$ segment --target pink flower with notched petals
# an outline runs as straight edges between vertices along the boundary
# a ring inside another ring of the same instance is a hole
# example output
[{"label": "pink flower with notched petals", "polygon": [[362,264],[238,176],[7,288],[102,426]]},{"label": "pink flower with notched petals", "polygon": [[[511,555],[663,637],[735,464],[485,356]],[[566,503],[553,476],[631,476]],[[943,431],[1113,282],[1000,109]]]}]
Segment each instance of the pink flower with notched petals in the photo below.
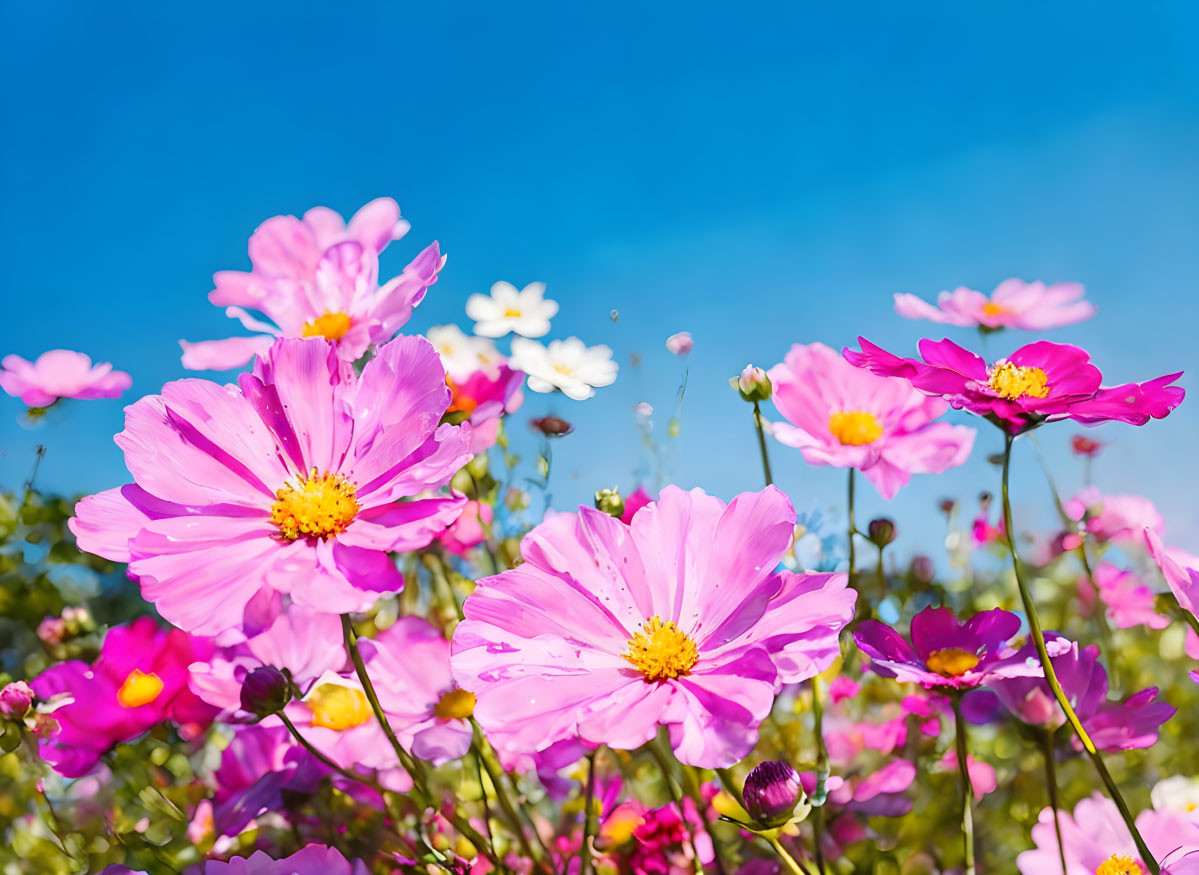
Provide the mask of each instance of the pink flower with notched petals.
[{"label": "pink flower with notched petals", "polygon": [[1055,283],[1027,282],[1013,278],[1000,283],[989,297],[983,293],[962,286],[951,292],[940,292],[935,306],[911,294],[901,293],[895,295],[895,311],[906,319],[922,319],[944,324],[993,330],[1009,328],[1037,331],[1073,324],[1091,318],[1097,309],[1092,304],[1083,300],[1084,289],[1081,284],[1070,282]]},{"label": "pink flower with notched petals", "polygon": [[19,398],[29,407],[41,408],[49,406],[61,398],[88,400],[106,398],[119,398],[132,384],[129,374],[114,370],[110,363],[93,364],[88,356],[80,352],[59,349],[45,352],[33,363],[17,355],[9,355],[0,360],[0,387],[8,394]]},{"label": "pink flower with notched petals", "polygon": [[[336,212],[321,206],[308,211],[301,220],[293,216],[277,216],[264,222],[250,239],[249,250],[253,271],[221,271],[214,275],[215,289],[208,297],[213,304],[226,307],[226,315],[239,320],[249,329],[263,333],[255,337],[240,337],[196,343],[182,341],[184,367],[194,370],[237,368],[268,349],[272,338],[321,336],[333,343],[342,359],[353,362],[363,355],[370,344],[384,342],[409,320],[414,307],[419,304],[445,262],[436,243],[429,245],[395,278],[380,286],[378,280],[378,256],[388,243],[405,235],[409,224],[400,219],[398,206],[391,198],[380,198],[367,204],[346,224]],[[259,320],[251,311],[264,314],[271,322]]]},{"label": "pink flower with notched petals", "polygon": [[451,397],[438,356],[422,337],[401,337],[381,347],[358,378],[323,339],[281,340],[234,387],[193,379],[167,383],[161,395],[144,398],[126,410],[126,430],[117,436],[135,483],[82,499],[70,524],[81,549],[128,564],[143,593],[167,619],[193,633],[215,635],[247,624],[263,628],[279,613],[284,595],[305,608],[328,613],[364,610],[383,592],[399,591],[404,581],[388,553],[422,548],[459,515],[465,497],[426,494],[443,486],[470,456],[470,426],[438,425]]},{"label": "pink flower with notched petals", "polygon": [[1114,627],[1123,629],[1143,626],[1157,630],[1166,628],[1170,623],[1170,619],[1156,612],[1157,594],[1145,584],[1131,571],[1121,569],[1109,562],[1103,561],[1094,568],[1094,583],[1085,575],[1079,579],[1078,588],[1080,604],[1088,612],[1094,606],[1096,599],[1102,603],[1108,620]]},{"label": "pink flower with notched petals", "polygon": [[796,516],[790,501],[776,488],[740,495],[727,505],[701,491],[667,486],[655,502],[639,510],[628,525],[592,508],[550,516],[523,539],[523,564],[481,581],[464,605],[466,618],[454,632],[452,666],[456,681],[478,697],[474,716],[499,746],[516,751],[539,750],[568,737],[625,750],[645,744],[665,725],[678,758],[699,767],[728,766],[750,751],[780,684],[802,681],[827,668],[838,655],[837,635],[852,617],[855,593],[847,588],[845,574],[795,574],[776,570],[790,542]]},{"label": "pink flower with notched petals", "polygon": [[368,875],[369,871],[365,863],[359,860],[348,861],[336,848],[313,844],[285,858],[275,860],[261,850],[247,858],[235,857],[226,862],[211,860],[204,862],[202,871],[203,875]]},{"label": "pink flower with notched petals", "polygon": [[1134,542],[1139,540],[1144,529],[1149,529],[1160,535],[1164,533],[1165,526],[1164,519],[1151,500],[1143,496],[1133,494],[1104,496],[1096,487],[1091,486],[1084,489],[1064,503],[1063,508],[1070,519],[1083,524],[1085,531],[1096,540]]},{"label": "pink flower with notched petals", "polygon": [[185,738],[198,735],[214,718],[217,710],[198,699],[188,687],[188,666],[195,658],[205,656],[212,647],[208,642],[191,637],[179,629],[161,629],[152,618],[142,617],[127,625],[111,628],[104,639],[98,659],[91,665],[75,660],[55,664],[33,680],[31,686],[41,700],[63,695],[66,702],[52,713],[60,728],[56,734],[39,740],[39,753],[61,776],[78,777],[88,772],[105,753],[116,744],[135,738],[166,719],[177,723]]},{"label": "pink flower with notched petals", "polygon": [[947,340],[920,340],[921,359],[902,359],[860,337],[861,351],[844,349],[844,357],[854,365],[883,376],[901,377],[923,392],[944,398],[951,406],[983,416],[1014,434],[1047,421],[1070,419],[1088,426],[1114,420],[1142,426],[1152,418],[1164,418],[1184,399],[1183,388],[1171,385],[1182,372],[1141,383],[1103,388],[1101,372],[1089,362],[1089,354],[1079,347],[1042,341],[1028,344],[990,365],[979,356]]},{"label": "pink flower with notched petals", "polygon": [[973,429],[934,421],[949,408],[945,401],[927,396],[902,379],[880,377],[850,364],[833,350],[820,343],[793,346],[782,362],[767,373],[774,387],[772,401],[787,421],[772,424],[771,432],[780,442],[799,449],[810,464],[855,468],[876,486],[883,497],[889,499],[917,473],[939,473],[963,463],[970,454],[976,433]]},{"label": "pink flower with notched petals", "polygon": [[[1166,582],[1181,607],[1193,616],[1199,616],[1199,557],[1177,548],[1166,548],[1157,533],[1147,528],[1143,533],[1148,550],[1164,576]],[[1199,659],[1199,654],[1190,652],[1191,633],[1188,633],[1188,654]],[[1199,671],[1191,671],[1190,678],[1199,684]]]},{"label": "pink flower with notched petals", "polygon": [[[862,621],[853,636],[859,647],[870,659],[870,668],[878,674],[904,682],[919,683],[927,689],[966,689],[992,683],[1000,678],[1041,676],[1041,666],[1034,656],[1030,658],[1027,650],[1016,651],[1006,643],[1020,630],[1020,620],[1016,615],[1004,610],[994,609],[975,614],[962,624],[949,608],[928,607],[916,614],[911,621],[910,644],[895,630],[879,621],[869,620]],[[1049,651],[1064,651],[1068,645],[1063,644]]]},{"label": "pink flower with notched petals", "polygon": [[[1108,679],[1106,670],[1098,660],[1099,648],[1094,645],[1081,648],[1055,633],[1047,633],[1047,643],[1056,645],[1051,650],[1069,647],[1051,658],[1057,678],[1086,730],[1099,749],[1109,751],[1151,747],[1157,740],[1160,726],[1174,715],[1176,708],[1164,702],[1157,702],[1158,688],[1147,688],[1120,701],[1108,701]],[[993,680],[989,685],[1012,715],[1023,723],[1055,729],[1065,723],[1065,717],[1043,677],[1016,677]],[[1082,750],[1081,743],[1072,736],[1075,749]]]}]

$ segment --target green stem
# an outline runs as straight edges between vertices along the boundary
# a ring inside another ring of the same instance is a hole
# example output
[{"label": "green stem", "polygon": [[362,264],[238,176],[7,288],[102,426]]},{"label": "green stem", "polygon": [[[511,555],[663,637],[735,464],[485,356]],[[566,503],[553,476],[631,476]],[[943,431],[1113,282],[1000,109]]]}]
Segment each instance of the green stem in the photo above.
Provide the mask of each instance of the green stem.
[{"label": "green stem", "polygon": [[[521,845],[522,850],[539,868],[550,869],[545,859],[552,856],[545,846],[530,817],[523,807],[514,803],[505,786],[503,769],[477,723],[471,718],[474,749],[481,757],[484,766],[492,782],[500,806],[508,817]],[[538,849],[531,845],[527,831],[532,831],[538,842]]]},{"label": "green stem", "polygon": [[727,768],[720,768],[715,770],[718,777],[725,791],[744,809],[744,797],[741,789],[737,784],[731,771]]},{"label": "green stem", "polygon": [[974,835],[972,811],[973,791],[969,774],[966,726],[961,710],[960,696],[953,696],[951,700],[955,725],[955,741],[961,787],[963,796],[962,803],[962,823],[965,875],[975,875],[974,851]]},{"label": "green stem", "polygon": [[817,749],[817,785],[813,802],[814,806],[813,819],[815,859],[819,875],[824,875],[826,870],[823,848],[824,818],[824,803],[827,796],[825,788],[829,770],[827,750],[823,736],[823,707],[820,676],[816,675],[811,680],[812,705],[814,722],[814,732]]},{"label": "green stem", "polygon": [[306,738],[300,733],[298,729],[290,719],[282,710],[276,713],[295,740],[311,755],[327,767],[348,779],[365,785],[382,793],[381,789],[377,783],[368,777],[354,772],[339,765],[318,749]]},{"label": "green stem", "polygon": [[753,411],[755,427],[756,428],[766,486],[772,485],[773,481],[771,470],[768,457],[767,446],[765,436],[764,421],[761,414],[759,403],[755,401],[753,405]]},{"label": "green stem", "polygon": [[1050,805],[1053,811],[1055,835],[1058,847],[1062,875],[1067,875],[1068,869],[1061,832],[1058,793],[1056,774],[1056,756],[1054,742],[1054,730],[1046,728],[1042,733],[1043,753],[1046,783]]},{"label": "green stem", "polygon": [[588,774],[585,794],[584,825],[581,850],[579,875],[590,875],[592,868],[591,850],[590,841],[595,829],[594,795],[595,785],[595,768],[596,750],[588,753]]},{"label": "green stem", "polygon": [[454,592],[453,588],[449,581],[442,558],[434,553],[425,553],[422,557],[422,562],[430,572],[435,588],[440,590],[444,599],[453,607],[459,621],[465,619],[462,606]]},{"label": "green stem", "polygon": [[801,866],[779,841],[777,837],[769,836],[764,836],[791,875],[810,875],[810,872],[805,868]]},{"label": "green stem", "polygon": [[673,780],[670,758],[660,748],[660,737],[650,742],[648,747],[659,767],[671,798],[677,808],[679,816],[683,821],[686,827],[689,844],[692,852],[692,867],[696,875],[702,875],[702,864],[699,858],[698,850],[695,844],[693,830],[687,821],[682,801],[682,793]]},{"label": "green stem", "polygon": [[1013,436],[1005,431],[1005,441],[1001,493],[1005,531],[1017,584],[1032,637],[1050,689],[1085,750],[1121,815],[1133,838],[1142,859],[1149,868],[1152,875],[1160,875],[1160,866],[1150,852],[1135,823],[1135,819],[1096,748],[1071,705],[1058,680],[1048,653],[1044,636],[1016,548],[1009,493],[1009,476]]},{"label": "green stem", "polygon": [[854,585],[856,560],[855,545],[856,526],[855,521],[855,469],[850,467],[848,476],[847,503],[848,526],[847,537],[848,565],[848,584],[852,589]]}]

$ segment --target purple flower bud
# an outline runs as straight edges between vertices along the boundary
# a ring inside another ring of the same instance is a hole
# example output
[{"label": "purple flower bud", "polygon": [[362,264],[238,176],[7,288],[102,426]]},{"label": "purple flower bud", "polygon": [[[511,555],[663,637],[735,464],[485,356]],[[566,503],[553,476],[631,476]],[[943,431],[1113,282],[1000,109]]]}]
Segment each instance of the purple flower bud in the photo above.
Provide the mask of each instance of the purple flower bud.
[{"label": "purple flower bud", "polygon": [[269,666],[261,666],[250,672],[243,681],[240,696],[241,708],[260,717],[264,717],[281,711],[291,699],[291,691],[288,679],[279,669]]},{"label": "purple flower bud", "polygon": [[788,821],[797,805],[805,797],[798,772],[789,764],[779,761],[768,761],[758,765],[751,771],[746,779],[743,790],[746,810],[757,823],[769,827],[779,826]]},{"label": "purple flower bud", "polygon": [[19,719],[25,716],[32,704],[34,696],[33,691],[25,681],[15,681],[4,686],[0,691],[0,717],[11,719]]},{"label": "purple flower bud", "polygon": [[896,526],[892,520],[885,518],[877,518],[869,521],[867,535],[869,540],[878,547],[884,547],[893,542],[896,536]]}]

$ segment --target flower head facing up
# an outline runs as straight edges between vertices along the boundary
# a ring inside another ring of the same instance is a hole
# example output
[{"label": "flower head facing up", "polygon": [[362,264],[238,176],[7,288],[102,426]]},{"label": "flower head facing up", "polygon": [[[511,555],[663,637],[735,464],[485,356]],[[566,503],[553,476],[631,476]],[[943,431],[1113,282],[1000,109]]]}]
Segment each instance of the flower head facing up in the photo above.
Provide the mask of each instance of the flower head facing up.
[{"label": "flower head facing up", "polygon": [[114,370],[110,363],[93,364],[88,356],[80,352],[59,349],[45,352],[32,363],[16,355],[7,355],[0,362],[0,387],[8,394],[19,398],[30,408],[44,408],[63,398],[83,400],[120,397],[132,384],[129,374]]},{"label": "flower head facing up", "polygon": [[[870,659],[870,667],[878,674],[904,682],[919,683],[926,688],[968,689],[1009,677],[1038,677],[1041,673],[1039,663],[1025,651],[1016,651],[1007,644],[1020,628],[1020,620],[1015,614],[997,609],[977,613],[963,623],[947,608],[928,607],[911,620],[911,644],[892,628],[875,620],[864,620],[854,635],[856,643]],[[1063,651],[1069,645],[1061,644],[1050,652]]]},{"label": "flower head facing up", "polygon": [[949,409],[946,401],[926,396],[903,379],[878,376],[851,364],[824,344],[793,345],[782,363],[769,370],[775,406],[787,421],[772,423],[771,432],[780,442],[799,449],[807,463],[859,469],[888,500],[916,473],[940,473],[965,462],[973,446],[975,430],[934,421]]},{"label": "flower head facing up", "polygon": [[383,346],[357,377],[324,339],[281,340],[233,387],[192,379],[166,384],[161,395],[144,398],[126,410],[126,430],[116,437],[136,482],[80,501],[70,525],[82,549],[125,563],[164,617],[190,632],[215,635],[248,622],[263,628],[277,615],[283,598],[317,611],[344,612],[365,609],[382,592],[402,588],[402,577],[387,554],[424,547],[459,515],[466,498],[435,494],[470,457],[470,426],[438,425],[451,399],[439,358],[423,338],[401,337]]},{"label": "flower head facing up", "polygon": [[604,344],[589,348],[575,336],[564,340],[553,340],[547,347],[534,340],[515,338],[512,342],[511,364],[515,368],[526,373],[529,388],[534,392],[547,393],[557,390],[573,400],[586,400],[594,395],[594,388],[611,385],[616,379],[618,366],[612,359],[612,350]]},{"label": "flower head facing up", "polygon": [[882,376],[902,378],[927,395],[940,396],[952,406],[985,417],[1011,433],[1018,433],[1046,421],[1070,419],[1090,426],[1113,420],[1141,426],[1153,418],[1164,418],[1184,399],[1184,389],[1171,385],[1182,373],[1167,376],[1139,384],[1103,388],[1101,372],[1090,362],[1088,353],[1079,347],[1042,341],[1026,344],[1006,358],[990,363],[948,340],[919,342],[921,359],[905,359],[892,354],[860,337],[861,350],[844,349],[844,357],[856,366]]},{"label": "flower head facing up", "polygon": [[[225,369],[243,366],[255,355],[264,355],[274,337],[302,338],[319,337],[331,342],[342,360],[353,361],[361,357],[371,343],[384,343],[404,325],[435,280],[445,261],[435,242],[423,250],[398,276],[380,285],[378,255],[390,242],[403,236],[409,228],[394,200],[381,197],[367,204],[347,223],[334,211],[321,207],[310,210],[301,218],[279,215],[263,223],[250,239],[249,253],[253,268],[251,272],[221,271],[214,275],[215,287],[208,297],[213,304],[225,307],[228,315],[259,335],[195,343],[182,341],[184,367],[192,370]],[[259,320],[252,312],[264,314],[270,321]]]},{"label": "flower head facing up", "polygon": [[160,629],[153,619],[144,616],[127,625],[111,628],[105,637],[98,659],[91,665],[75,660],[55,664],[31,681],[33,690],[42,701],[64,694],[70,699],[53,713],[60,731],[38,743],[40,755],[65,777],[77,777],[89,771],[104,753],[117,743],[131,740],[166,719],[178,724],[184,737],[194,737],[216,717],[217,709],[201,701],[188,687],[190,662],[207,656],[212,646],[177,629]]},{"label": "flower head facing up", "polygon": [[665,487],[656,501],[640,508],[627,524],[591,507],[549,517],[522,541],[523,564],[481,581],[464,606],[466,618],[454,631],[452,666],[457,684],[477,695],[476,718],[501,750],[531,752],[568,738],[630,750],[653,738],[659,726],[666,726],[681,761],[703,767],[730,765],[748,753],[780,683],[794,683],[827,668],[838,653],[837,634],[852,616],[854,597],[843,574],[794,574],[776,570],[789,545],[796,517],[788,499],[775,488],[740,495],[727,505],[701,492]]},{"label": "flower head facing up", "polygon": [[938,323],[993,331],[1008,328],[1038,331],[1072,324],[1092,318],[1097,308],[1083,299],[1084,289],[1081,284],[1069,282],[1056,283],[1028,282],[1013,278],[1000,283],[990,296],[962,286],[951,292],[941,292],[934,306],[913,295],[904,293],[895,294],[895,311],[905,318],[927,320]]},{"label": "flower head facing up", "polygon": [[558,311],[558,305],[555,301],[544,298],[545,284],[540,282],[531,283],[518,291],[512,284],[502,281],[493,284],[489,295],[473,294],[467,299],[466,310],[467,316],[476,322],[475,333],[481,337],[498,338],[514,333],[526,338],[537,338],[546,335],[550,328],[550,321]]}]

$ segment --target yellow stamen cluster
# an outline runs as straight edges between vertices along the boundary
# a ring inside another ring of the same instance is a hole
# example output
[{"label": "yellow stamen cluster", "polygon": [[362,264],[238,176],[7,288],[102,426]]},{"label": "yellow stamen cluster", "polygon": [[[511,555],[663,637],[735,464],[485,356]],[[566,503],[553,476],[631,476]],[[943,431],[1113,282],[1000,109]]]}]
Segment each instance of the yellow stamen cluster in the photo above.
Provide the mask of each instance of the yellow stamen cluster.
[{"label": "yellow stamen cluster", "polygon": [[934,651],[929,654],[925,661],[928,669],[944,677],[949,678],[957,677],[976,667],[981,658],[976,654],[959,648],[952,647]]},{"label": "yellow stamen cluster", "polygon": [[858,446],[870,444],[882,435],[883,429],[873,414],[865,411],[856,410],[852,411],[841,411],[832,413],[829,420],[829,431],[842,445]]},{"label": "yellow stamen cluster", "polygon": [[118,704],[126,708],[135,708],[151,703],[156,700],[164,688],[164,684],[160,677],[153,673],[145,673],[135,668],[127,677],[118,690],[117,695]]},{"label": "yellow stamen cluster", "polygon": [[369,703],[364,693],[358,689],[333,683],[325,683],[315,689],[305,701],[312,713],[312,726],[341,731],[355,727],[367,721],[371,715]]},{"label": "yellow stamen cluster", "polygon": [[698,659],[698,650],[693,640],[678,628],[673,621],[663,622],[660,617],[655,615],[642,624],[642,629],[629,639],[626,652],[623,657],[643,674],[648,683],[688,675]]},{"label": "yellow stamen cluster", "polygon": [[991,389],[1003,398],[1014,400],[1025,397],[1044,398],[1048,395],[1049,389],[1045,372],[1040,368],[1015,365],[1007,361],[994,366],[991,372],[989,383]]},{"label": "yellow stamen cluster", "polygon": [[434,716],[441,719],[469,719],[473,714],[476,698],[474,694],[462,689],[453,689],[443,694],[434,708]]},{"label": "yellow stamen cluster", "polygon": [[518,318],[522,316],[522,310],[512,307],[505,308],[504,315],[505,318]]},{"label": "yellow stamen cluster", "polygon": [[302,330],[302,336],[306,338],[320,336],[324,337],[330,341],[339,341],[352,327],[351,317],[344,313],[338,312],[328,312],[305,324]]},{"label": "yellow stamen cluster", "polygon": [[276,492],[276,500],[271,507],[271,522],[278,526],[281,537],[287,540],[295,540],[301,537],[326,538],[345,530],[354,519],[360,507],[355,497],[356,489],[343,475],[327,472],[321,473],[314,467],[308,477],[299,477],[295,485],[285,485]]},{"label": "yellow stamen cluster", "polygon": [[1131,857],[1124,855],[1113,855],[1099,865],[1096,871],[1096,875],[1143,875],[1143,869]]},{"label": "yellow stamen cluster", "polygon": [[1003,306],[992,301],[989,301],[982,306],[982,313],[987,316],[996,316],[1008,313],[1009,311]]}]

